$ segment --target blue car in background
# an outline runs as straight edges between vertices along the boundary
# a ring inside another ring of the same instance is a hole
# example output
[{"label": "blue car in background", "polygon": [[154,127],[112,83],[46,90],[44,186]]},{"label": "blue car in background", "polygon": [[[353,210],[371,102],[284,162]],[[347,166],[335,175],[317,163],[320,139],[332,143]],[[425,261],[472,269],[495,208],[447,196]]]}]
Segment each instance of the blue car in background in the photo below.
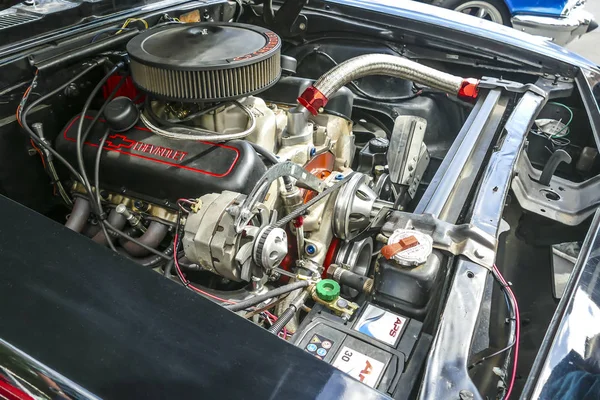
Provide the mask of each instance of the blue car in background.
[{"label": "blue car in background", "polygon": [[547,37],[558,44],[565,45],[580,36],[597,28],[597,23],[593,20],[593,15],[584,9],[587,0],[424,0],[428,3],[485,19],[536,35]]}]

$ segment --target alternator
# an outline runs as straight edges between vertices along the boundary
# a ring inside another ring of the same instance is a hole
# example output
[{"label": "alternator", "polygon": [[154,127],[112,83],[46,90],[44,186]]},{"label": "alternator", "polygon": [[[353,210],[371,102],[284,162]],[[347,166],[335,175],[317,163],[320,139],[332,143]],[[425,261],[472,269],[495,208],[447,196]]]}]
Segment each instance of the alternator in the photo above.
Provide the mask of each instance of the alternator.
[{"label": "alternator", "polygon": [[234,281],[250,281],[253,276],[260,276],[280,264],[287,254],[288,245],[286,232],[282,229],[269,226],[271,212],[260,202],[253,207],[257,210],[256,218],[239,233],[235,232],[233,210],[245,200],[246,196],[235,192],[224,191],[220,194],[211,194],[203,196],[199,199],[197,211],[190,214],[186,220],[183,241],[183,245],[186,257],[191,261],[197,263],[204,269]]}]

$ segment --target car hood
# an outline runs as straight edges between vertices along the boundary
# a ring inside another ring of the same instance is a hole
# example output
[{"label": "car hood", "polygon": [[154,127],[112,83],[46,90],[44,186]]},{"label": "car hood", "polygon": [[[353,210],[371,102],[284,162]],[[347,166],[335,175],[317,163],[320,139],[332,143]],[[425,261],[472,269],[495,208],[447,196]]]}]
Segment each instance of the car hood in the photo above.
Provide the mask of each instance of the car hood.
[{"label": "car hood", "polygon": [[460,32],[476,35],[509,47],[514,47],[556,59],[585,69],[598,70],[598,66],[593,62],[541,37],[535,36],[498,24],[461,13],[413,1],[383,0],[328,0],[329,3],[339,4],[420,21],[434,25],[441,26]]}]

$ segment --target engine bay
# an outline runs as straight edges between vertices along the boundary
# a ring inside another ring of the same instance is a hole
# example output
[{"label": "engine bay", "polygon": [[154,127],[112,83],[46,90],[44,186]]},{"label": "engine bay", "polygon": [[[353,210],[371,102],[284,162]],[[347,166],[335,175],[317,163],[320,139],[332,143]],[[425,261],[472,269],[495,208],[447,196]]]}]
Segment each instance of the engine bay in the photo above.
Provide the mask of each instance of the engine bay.
[{"label": "engine bay", "polygon": [[[0,192],[152,271],[215,302],[368,385],[395,398],[414,398],[418,391],[417,376],[423,372],[435,335],[446,328],[439,315],[467,290],[453,290],[460,277],[475,282],[491,308],[509,308],[492,314],[476,309],[468,350],[469,370],[482,391],[501,399],[512,390],[509,354],[519,333],[513,293],[500,272],[516,250],[496,239],[503,234],[574,258],[594,209],[566,210],[560,204],[600,171],[595,145],[572,79],[494,71],[415,60],[388,43],[322,37],[311,41],[286,40],[251,14],[238,23],[231,10],[184,23],[183,13],[129,19],[119,30],[95,32],[91,43],[34,62],[35,74],[17,87],[4,90],[1,163],[8,172],[0,181]],[[504,342],[513,342],[495,362],[502,374],[482,366]],[[516,144],[520,128],[527,139],[527,146]],[[484,342],[473,339],[476,329],[483,329]],[[495,279],[501,289],[491,290]]]}]

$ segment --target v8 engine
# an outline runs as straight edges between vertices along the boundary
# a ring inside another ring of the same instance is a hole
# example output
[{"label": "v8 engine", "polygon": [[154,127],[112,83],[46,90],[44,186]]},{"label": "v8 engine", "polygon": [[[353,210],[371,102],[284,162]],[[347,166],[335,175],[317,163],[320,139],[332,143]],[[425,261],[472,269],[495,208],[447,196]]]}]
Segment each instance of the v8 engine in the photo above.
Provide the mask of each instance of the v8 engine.
[{"label": "v8 engine", "polygon": [[[360,76],[385,74],[414,79],[457,96],[476,83],[415,64],[397,65],[398,57],[375,55],[357,57],[323,75],[318,81],[296,75],[297,58],[281,55],[281,39],[274,33],[258,26],[230,23],[168,24],[137,34],[126,45],[126,61],[117,61],[89,96],[91,100],[102,87],[106,101],[94,112],[89,99],[82,113],[72,118],[55,140],[56,151],[79,169],[68,189],[56,178],[57,189],[67,203],[72,195],[75,204],[66,225],[144,265],[176,277],[188,287],[240,310],[263,303],[282,314],[273,331],[286,327],[292,334],[300,323],[298,311],[309,297],[327,306],[336,314],[348,320],[359,306],[354,301],[373,292],[372,259],[389,240],[376,237],[388,213],[404,209],[417,196],[431,158],[425,141],[428,119],[412,115],[398,115],[392,132],[386,133],[365,119],[353,118],[355,95],[342,85]],[[396,255],[406,249],[394,247],[386,257],[408,267],[425,262],[432,249],[427,239],[398,231],[394,242],[413,241],[408,258]],[[292,294],[269,303],[275,291]],[[406,97],[408,105],[419,94]],[[337,301],[339,291],[347,300]]]}]

